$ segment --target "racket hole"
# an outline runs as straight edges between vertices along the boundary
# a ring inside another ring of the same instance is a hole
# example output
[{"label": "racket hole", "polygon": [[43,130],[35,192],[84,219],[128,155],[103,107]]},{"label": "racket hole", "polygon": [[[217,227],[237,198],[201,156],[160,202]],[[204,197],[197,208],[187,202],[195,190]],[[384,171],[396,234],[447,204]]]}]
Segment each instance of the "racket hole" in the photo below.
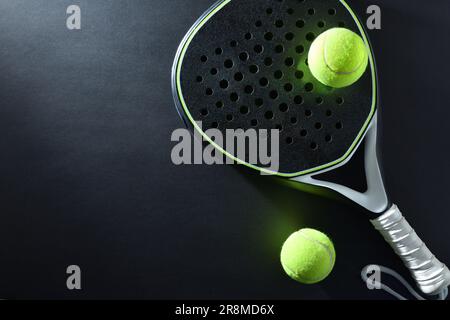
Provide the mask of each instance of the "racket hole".
[{"label": "racket hole", "polygon": [[314,41],[315,37],[315,34],[311,32],[310,32],[306,34],[306,40],[310,41],[310,42]]},{"label": "racket hole", "polygon": [[300,136],[302,137],[306,137],[308,133],[307,130],[303,129],[300,131]]},{"label": "racket hole", "polygon": [[224,67],[228,69],[232,68],[234,64],[232,60],[230,59],[228,59],[224,61]]},{"label": "racket hole", "polygon": [[274,100],[278,98],[278,92],[276,90],[272,90],[271,92],[270,90],[269,97]]},{"label": "racket hole", "polygon": [[208,110],[205,108],[204,108],[200,110],[200,114],[203,116],[207,116],[208,114]]},{"label": "racket hole", "polygon": [[293,125],[297,124],[297,118],[296,117],[292,117],[290,120],[291,124],[295,124]]},{"label": "racket hole", "polygon": [[255,102],[255,104],[257,107],[261,107],[263,104],[263,99],[259,98],[256,98],[254,102]]},{"label": "racket hole", "polygon": [[336,15],[336,9],[332,8],[331,7],[328,11],[328,14],[334,16],[332,15]]},{"label": "racket hole", "polygon": [[316,150],[318,147],[318,146],[316,142],[312,142],[310,145],[310,147],[312,150]]},{"label": "racket hole", "polygon": [[225,80],[221,80],[220,82],[220,86],[223,90],[224,89],[228,88],[229,84],[229,83],[228,81],[224,79]]},{"label": "racket hole", "polygon": [[336,100],[336,102],[338,105],[342,105],[344,103],[344,99],[342,97],[338,97]]},{"label": "racket hole", "polygon": [[220,48],[216,48],[215,50],[215,54],[217,55],[221,55],[223,53],[223,49],[219,47]]},{"label": "racket hole", "polygon": [[207,62],[208,58],[206,55],[204,55],[200,57],[200,61],[204,63]]},{"label": "racket hole", "polygon": [[261,27],[262,25],[262,21],[259,20],[255,22],[255,26],[257,27]]},{"label": "racket hole", "polygon": [[278,53],[282,53],[284,52],[284,48],[283,45],[280,44],[275,47],[275,52]]},{"label": "racket hole", "polygon": [[213,95],[213,89],[209,88],[208,87],[205,91],[205,94],[209,96]]},{"label": "racket hole", "polygon": [[293,89],[293,85],[290,83],[286,83],[284,86],[284,90],[287,92],[291,92]]},{"label": "racket hole", "polygon": [[226,120],[230,122],[233,121],[234,118],[232,114],[228,114],[227,116],[226,114]]},{"label": "racket hole", "polygon": [[258,120],[256,119],[252,119],[250,122],[251,126],[256,127],[258,124]]},{"label": "racket hole", "polygon": [[325,136],[325,140],[327,143],[331,143],[332,141],[332,136],[331,135],[327,135]]},{"label": "racket hole", "polygon": [[314,15],[315,13],[315,9],[314,8],[310,8],[309,10],[308,8],[308,15]]},{"label": "racket hole", "polygon": [[264,47],[261,45],[255,45],[254,50],[255,52],[259,54],[263,52],[264,51]]},{"label": "racket hole", "polygon": [[218,128],[219,126],[218,122],[212,122],[211,125],[212,128]]},{"label": "racket hole", "polygon": [[216,104],[217,109],[218,108],[222,108],[224,105],[222,101],[217,101]]},{"label": "racket hole", "polygon": [[274,118],[274,115],[272,111],[267,111],[264,115],[266,119],[270,120]]},{"label": "racket hole", "polygon": [[318,122],[316,123],[315,124],[315,128],[318,130],[322,129],[322,123]]},{"label": "racket hole", "polygon": [[295,104],[299,105],[303,103],[304,101],[303,97],[299,95],[298,95],[294,97],[294,100]]},{"label": "racket hole", "polygon": [[251,40],[253,37],[252,33],[249,32],[245,34],[244,37],[246,40]]},{"label": "racket hole", "polygon": [[249,58],[249,54],[246,52],[241,52],[239,55],[239,59],[242,61],[247,61]]},{"label": "racket hole", "polygon": [[292,41],[294,38],[294,34],[290,32],[289,32],[285,34],[285,39],[289,41]]},{"label": "racket hole", "polygon": [[258,74],[259,69],[260,68],[256,65],[251,65],[249,68],[250,73],[256,74],[257,72]]},{"label": "racket hole", "polygon": [[303,71],[299,70],[298,69],[295,73],[295,77],[298,79],[302,79],[304,75]]},{"label": "racket hole", "polygon": [[341,122],[337,122],[335,126],[337,130],[338,129],[339,130],[343,128],[343,124]]},{"label": "racket hole", "polygon": [[239,97],[237,93],[235,92],[234,92],[230,94],[230,99],[233,103],[234,102],[238,101]]},{"label": "racket hole", "polygon": [[297,47],[296,45],[296,53],[300,54],[304,53],[304,47],[302,45],[298,45]]},{"label": "racket hole", "polygon": [[316,103],[317,105],[321,105],[324,101],[322,97],[317,97],[316,99]]},{"label": "racket hole", "polygon": [[288,105],[285,103],[281,103],[279,106],[279,110],[282,112],[287,112],[289,109]]},{"label": "racket hole", "polygon": [[311,117],[312,115],[312,111],[308,109],[306,110],[305,111],[305,116],[307,117]]},{"label": "racket hole", "polygon": [[267,8],[266,11],[267,14],[270,15],[273,13],[273,9],[271,8]]},{"label": "racket hole", "polygon": [[309,82],[310,83],[306,83],[305,86],[305,91],[308,92],[312,92],[314,90],[314,86],[313,84]]},{"label": "racket hole", "polygon": [[277,79],[281,79],[283,76],[283,72],[280,70],[278,70],[274,72],[274,78]]},{"label": "racket hole", "polygon": [[236,40],[232,40],[230,43],[230,46],[233,47],[237,47],[238,43]]},{"label": "racket hole", "polygon": [[275,26],[278,28],[282,28],[284,26],[284,22],[281,20],[276,20],[275,22]]},{"label": "racket hole", "polygon": [[270,66],[273,64],[273,61],[271,57],[268,57],[264,59],[264,64],[269,67]]},{"label": "racket hole", "polygon": [[241,72],[237,72],[234,76],[235,81],[238,81],[239,82],[243,80],[244,76]]},{"label": "racket hole", "polygon": [[293,143],[293,138],[291,137],[287,137],[285,141],[286,141],[286,143],[290,145],[291,144]]},{"label": "racket hole", "polygon": [[219,71],[215,68],[211,68],[213,69],[210,69],[210,74],[212,75],[216,75],[218,72]]},{"label": "racket hole", "polygon": [[294,59],[290,57],[289,57],[285,59],[285,65],[289,67],[290,67],[294,65]]},{"label": "racket hole", "polygon": [[319,21],[317,24],[319,28],[324,28],[326,24],[324,21]]},{"label": "racket hole", "polygon": [[326,115],[327,117],[331,117],[332,115],[332,111],[330,110],[326,110]]},{"label": "racket hole", "polygon": [[279,131],[279,132],[283,131],[283,126],[281,124],[277,124],[276,126],[275,124],[275,129]]},{"label": "racket hole", "polygon": [[247,94],[252,94],[254,92],[254,88],[250,85],[246,85],[244,89],[244,92]]},{"label": "racket hole", "polygon": [[259,84],[263,87],[264,87],[268,86],[269,82],[267,78],[264,77],[259,80]]},{"label": "racket hole", "polygon": [[196,82],[201,83],[203,81],[203,77],[201,76],[197,76],[196,78]]},{"label": "racket hole", "polygon": [[296,27],[301,28],[303,28],[305,25],[305,21],[301,19],[300,19],[296,21]]},{"label": "racket hole", "polygon": [[273,33],[269,32],[266,32],[264,36],[265,40],[270,41],[273,39]]},{"label": "racket hole", "polygon": [[241,106],[240,109],[240,113],[245,115],[246,114],[250,113],[249,112],[249,108],[246,106]]}]

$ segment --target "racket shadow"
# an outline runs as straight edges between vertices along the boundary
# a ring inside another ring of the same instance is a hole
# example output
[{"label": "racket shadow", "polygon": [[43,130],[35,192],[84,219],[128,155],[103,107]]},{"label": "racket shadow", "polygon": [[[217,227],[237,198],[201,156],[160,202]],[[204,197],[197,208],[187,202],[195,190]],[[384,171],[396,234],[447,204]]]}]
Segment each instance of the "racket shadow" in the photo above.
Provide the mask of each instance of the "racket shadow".
[{"label": "racket shadow", "polygon": [[[265,248],[257,258],[260,264],[268,266],[268,270],[274,274],[268,275],[267,278],[277,282],[277,284],[295,298],[296,293],[299,299],[309,297],[309,291],[318,289],[329,298],[344,299],[366,299],[387,298],[381,293],[375,295],[366,288],[360,277],[361,270],[364,266],[375,262],[372,258],[377,257],[377,262],[385,262],[390,265],[400,268],[401,264],[396,265],[397,259],[386,247],[384,243],[379,241],[379,236],[369,228],[364,209],[336,193],[325,189],[296,183],[277,177],[269,176],[262,176],[247,168],[240,166],[235,169],[256,189],[264,195],[276,209],[276,214],[261,211],[260,219],[264,221],[260,234],[255,234],[259,243],[265,243]],[[318,229],[329,235],[335,245],[337,256],[335,267],[329,277],[320,283],[307,286],[301,285],[289,279],[284,273],[279,262],[279,257],[281,246],[290,234],[302,228],[308,228]]]}]

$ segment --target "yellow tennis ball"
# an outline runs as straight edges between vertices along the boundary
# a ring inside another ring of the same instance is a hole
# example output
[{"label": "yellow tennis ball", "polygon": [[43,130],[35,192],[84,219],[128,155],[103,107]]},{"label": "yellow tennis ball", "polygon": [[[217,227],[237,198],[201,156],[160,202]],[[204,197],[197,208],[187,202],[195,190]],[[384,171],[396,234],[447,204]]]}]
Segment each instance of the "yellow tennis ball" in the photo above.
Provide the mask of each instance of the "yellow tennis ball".
[{"label": "yellow tennis ball", "polygon": [[351,30],[344,28],[332,28],[319,35],[311,45],[308,56],[308,64],[311,72],[316,79],[327,86],[338,88],[349,86],[356,82],[364,73],[368,64],[368,50],[362,38]]},{"label": "yellow tennis ball", "polygon": [[319,282],[326,278],[332,270],[334,265],[336,256],[334,247],[332,241],[323,233],[313,229],[301,229],[290,236],[285,242],[282,248],[280,257],[282,266],[286,273],[293,279],[301,283],[307,284],[311,284]]}]

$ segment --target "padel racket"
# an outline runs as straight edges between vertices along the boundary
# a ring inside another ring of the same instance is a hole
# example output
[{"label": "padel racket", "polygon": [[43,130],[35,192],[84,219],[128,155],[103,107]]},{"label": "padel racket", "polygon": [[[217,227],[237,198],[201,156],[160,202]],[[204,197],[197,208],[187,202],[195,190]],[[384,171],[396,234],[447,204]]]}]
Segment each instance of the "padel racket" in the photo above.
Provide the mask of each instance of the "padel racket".
[{"label": "padel racket", "polygon": [[[379,105],[376,68],[372,50],[363,26],[348,4],[342,0],[220,0],[204,13],[189,31],[181,43],[174,62],[172,73],[173,96],[178,110],[185,123],[227,156],[254,169],[265,171],[264,167],[228,152],[218,145],[204,132],[214,127],[224,133],[228,129],[278,129],[280,137],[279,156],[279,170],[273,174],[296,181],[334,190],[367,209],[372,223],[403,261],[423,293],[431,295],[442,294],[450,283],[450,273],[447,267],[435,258],[403,217],[397,206],[390,202],[384,187],[377,152],[377,109]],[[309,70],[307,63],[308,50],[316,36],[333,27],[346,27],[361,36],[369,52],[369,66],[359,81],[349,87],[338,89],[329,88],[315,79]],[[317,175],[345,165],[365,141],[365,169],[367,184],[367,192],[359,192],[343,185],[318,179]]]}]

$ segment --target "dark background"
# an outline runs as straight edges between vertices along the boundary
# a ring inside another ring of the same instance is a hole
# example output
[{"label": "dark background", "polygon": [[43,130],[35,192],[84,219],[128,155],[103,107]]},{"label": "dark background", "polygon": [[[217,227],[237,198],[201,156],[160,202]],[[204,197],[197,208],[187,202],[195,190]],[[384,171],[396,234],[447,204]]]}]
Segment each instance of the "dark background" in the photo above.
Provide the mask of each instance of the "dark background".
[{"label": "dark background", "polygon": [[[0,298],[64,298],[241,299],[390,299],[386,293],[367,290],[359,275],[361,268],[370,263],[384,264],[408,276],[398,259],[371,226],[363,209],[346,201],[305,193],[280,183],[274,178],[262,177],[231,166],[174,166],[170,159],[172,131],[182,125],[173,105],[170,83],[170,69],[178,44],[190,26],[212,4],[213,0],[127,1],[96,0],[92,1],[0,0],[0,223]],[[446,234],[450,220],[447,207],[450,176],[448,130],[450,111],[448,107],[450,6],[447,0],[352,1],[361,17],[370,3],[382,7],[382,30],[369,32],[376,53],[381,87],[383,131],[383,157],[388,191],[433,252],[444,262],[450,262],[450,243]],[[337,260],[333,273],[319,285],[305,286],[292,281],[283,273],[278,258],[281,245],[290,233],[302,227],[316,228],[329,234],[336,246]],[[69,4],[80,4],[82,11],[82,31],[70,31],[65,28],[66,9]],[[82,291],[66,290],[66,266],[77,263],[82,269]]]}]

